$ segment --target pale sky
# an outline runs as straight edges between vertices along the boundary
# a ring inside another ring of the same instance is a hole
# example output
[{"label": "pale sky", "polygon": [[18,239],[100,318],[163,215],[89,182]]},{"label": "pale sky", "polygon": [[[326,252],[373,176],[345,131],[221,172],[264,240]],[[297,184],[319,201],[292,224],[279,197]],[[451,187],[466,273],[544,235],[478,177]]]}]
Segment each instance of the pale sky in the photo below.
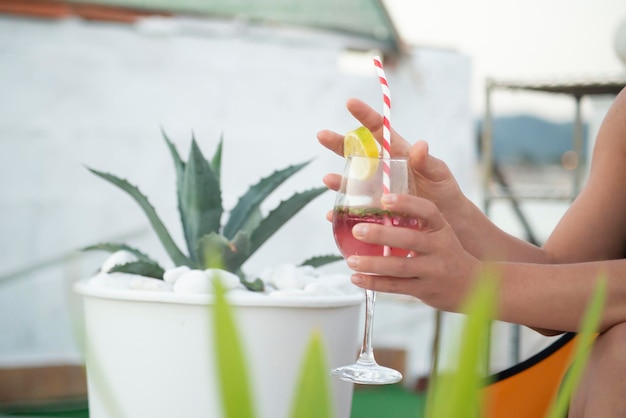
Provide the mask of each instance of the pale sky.
[{"label": "pale sky", "polygon": [[[619,59],[614,49],[617,27],[626,17],[626,0],[440,0],[436,2],[417,0],[384,0],[402,36],[412,45],[434,46],[454,49],[471,57],[473,70],[472,105],[476,112],[481,112],[484,97],[483,82],[486,76],[504,78],[549,78],[626,73],[626,67]],[[558,117],[558,105],[550,109]]]}]

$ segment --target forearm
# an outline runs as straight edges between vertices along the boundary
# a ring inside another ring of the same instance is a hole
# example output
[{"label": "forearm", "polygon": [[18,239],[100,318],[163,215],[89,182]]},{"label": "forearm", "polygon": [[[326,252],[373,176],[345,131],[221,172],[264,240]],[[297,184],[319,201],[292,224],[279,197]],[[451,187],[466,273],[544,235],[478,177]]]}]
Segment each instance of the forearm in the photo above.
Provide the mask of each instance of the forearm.
[{"label": "forearm", "polygon": [[605,261],[573,264],[551,265],[511,263],[500,263],[495,265],[499,276],[498,319],[508,322],[518,323],[534,328],[568,331],[576,331],[599,278],[604,277],[607,282],[607,297],[599,331],[604,331],[615,325],[626,321],[626,260]]},{"label": "forearm", "polygon": [[549,261],[548,256],[542,249],[508,234],[499,228],[474,204],[463,195],[458,204],[442,214],[449,222],[465,249],[478,259],[486,261],[500,261],[523,262],[544,264]]}]

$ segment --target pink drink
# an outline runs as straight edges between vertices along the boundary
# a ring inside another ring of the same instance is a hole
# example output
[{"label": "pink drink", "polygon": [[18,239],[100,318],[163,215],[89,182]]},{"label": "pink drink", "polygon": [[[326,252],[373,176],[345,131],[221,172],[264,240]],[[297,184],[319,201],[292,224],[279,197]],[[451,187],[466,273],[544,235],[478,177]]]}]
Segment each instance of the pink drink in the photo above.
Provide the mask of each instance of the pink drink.
[{"label": "pink drink", "polygon": [[[389,219],[391,225],[396,227],[407,228],[417,230],[419,227],[419,220],[405,215],[394,214],[381,209],[345,207],[338,207],[334,209],[333,220],[333,230],[335,241],[343,256],[348,257],[352,255],[361,255],[382,256],[384,252],[384,246],[365,243],[353,237],[352,232],[353,226],[359,223],[370,223],[385,224],[385,218]],[[406,257],[410,251],[399,248],[391,248],[390,255],[400,257]]]}]

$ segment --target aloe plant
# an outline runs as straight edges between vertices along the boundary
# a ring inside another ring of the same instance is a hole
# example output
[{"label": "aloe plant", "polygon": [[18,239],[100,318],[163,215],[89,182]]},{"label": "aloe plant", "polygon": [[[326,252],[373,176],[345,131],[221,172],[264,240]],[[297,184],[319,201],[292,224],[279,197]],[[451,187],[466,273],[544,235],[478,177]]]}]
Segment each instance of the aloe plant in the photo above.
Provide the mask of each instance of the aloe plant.
[{"label": "aloe plant", "polygon": [[[210,161],[204,157],[194,137],[192,139],[188,159],[184,161],[167,135],[162,131],[163,137],[171,153],[176,173],[177,197],[179,213],[186,244],[186,253],[180,249],[146,197],[136,186],[117,176],[87,167],[91,172],[127,192],[142,208],[161,243],[175,265],[199,269],[220,268],[237,274],[249,290],[263,290],[263,282],[259,279],[247,281],[241,267],[266,241],[307,204],[326,191],[325,187],[314,188],[293,194],[265,216],[261,212],[260,207],[267,197],[288,179],[309,164],[310,160],[278,170],[254,184],[240,198],[223,223],[226,216],[222,201],[221,174],[223,136],[219,141],[216,151]],[[101,243],[84,248],[84,250],[102,250],[110,252],[125,250],[134,254],[138,260],[115,267],[110,271],[137,274],[161,279],[164,271],[159,263],[139,250],[122,243]],[[314,257],[301,263],[318,266],[341,259],[338,255]]]}]

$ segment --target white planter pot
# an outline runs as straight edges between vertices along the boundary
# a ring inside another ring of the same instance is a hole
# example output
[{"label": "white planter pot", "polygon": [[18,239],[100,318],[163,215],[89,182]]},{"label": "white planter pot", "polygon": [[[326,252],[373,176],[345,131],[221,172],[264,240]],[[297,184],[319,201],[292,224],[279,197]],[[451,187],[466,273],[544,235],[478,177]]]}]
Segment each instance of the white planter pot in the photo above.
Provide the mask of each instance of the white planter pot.
[{"label": "white planter pot", "polygon": [[[222,417],[220,400],[215,379],[216,369],[214,356],[211,295],[183,295],[171,293],[96,287],[80,282],[74,288],[84,298],[86,355],[90,418],[123,418]],[[358,329],[362,299],[360,295],[317,297],[275,297],[263,295],[245,296],[238,294],[227,297],[233,307],[252,385],[253,403],[258,418],[288,418],[303,356],[314,330],[321,331],[330,368],[353,362],[358,348]],[[352,383],[331,379],[331,387],[336,418],[348,418],[350,414],[353,388]]]}]

